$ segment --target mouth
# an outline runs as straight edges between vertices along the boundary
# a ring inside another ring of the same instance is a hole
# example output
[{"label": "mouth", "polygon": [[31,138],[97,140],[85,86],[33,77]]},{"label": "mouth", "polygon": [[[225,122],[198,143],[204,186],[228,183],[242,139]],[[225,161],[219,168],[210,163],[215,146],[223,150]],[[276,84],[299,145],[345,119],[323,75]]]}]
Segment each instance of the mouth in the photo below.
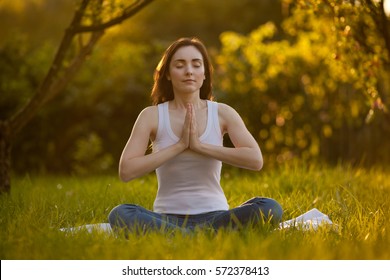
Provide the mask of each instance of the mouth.
[{"label": "mouth", "polygon": [[195,82],[195,80],[191,79],[187,79],[182,82],[186,83],[191,82]]}]

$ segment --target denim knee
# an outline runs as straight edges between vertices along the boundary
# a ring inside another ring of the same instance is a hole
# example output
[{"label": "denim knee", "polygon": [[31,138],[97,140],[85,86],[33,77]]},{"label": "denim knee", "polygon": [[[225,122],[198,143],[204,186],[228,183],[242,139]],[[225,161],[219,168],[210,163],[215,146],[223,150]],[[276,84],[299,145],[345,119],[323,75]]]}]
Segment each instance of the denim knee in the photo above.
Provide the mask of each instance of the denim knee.
[{"label": "denim knee", "polygon": [[251,198],[251,203],[253,203],[259,205],[262,211],[266,218],[272,218],[272,223],[277,223],[282,221],[283,211],[283,210],[280,204],[275,200],[271,198],[260,197],[256,197],[252,199]]},{"label": "denim knee", "polygon": [[283,209],[279,203],[275,200],[270,198],[267,198],[267,200],[268,208],[271,209],[272,220],[274,223],[281,222],[282,220],[283,213]]},{"label": "denim knee", "polygon": [[112,209],[108,216],[108,220],[111,226],[125,226],[128,221],[132,219],[132,217],[135,217],[138,210],[139,206],[134,204],[122,204],[117,206]]}]

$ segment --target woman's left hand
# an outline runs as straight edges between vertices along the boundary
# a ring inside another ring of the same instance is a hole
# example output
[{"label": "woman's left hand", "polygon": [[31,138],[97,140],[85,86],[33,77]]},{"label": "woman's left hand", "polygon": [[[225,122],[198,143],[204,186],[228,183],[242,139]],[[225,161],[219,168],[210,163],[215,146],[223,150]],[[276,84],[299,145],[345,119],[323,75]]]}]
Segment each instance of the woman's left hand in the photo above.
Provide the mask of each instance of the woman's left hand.
[{"label": "woman's left hand", "polygon": [[193,105],[194,104],[188,104],[187,110],[189,110],[190,116],[190,143],[189,147],[192,151],[200,153],[201,151],[201,143],[199,139],[198,132],[197,124],[196,119],[195,109]]}]

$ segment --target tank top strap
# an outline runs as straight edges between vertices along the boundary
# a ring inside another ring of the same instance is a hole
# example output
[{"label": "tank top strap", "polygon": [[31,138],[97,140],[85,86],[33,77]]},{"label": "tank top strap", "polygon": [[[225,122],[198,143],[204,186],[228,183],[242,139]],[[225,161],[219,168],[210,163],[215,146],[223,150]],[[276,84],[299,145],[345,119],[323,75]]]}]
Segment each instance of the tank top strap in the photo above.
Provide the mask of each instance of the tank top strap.
[{"label": "tank top strap", "polygon": [[165,129],[164,118],[164,108],[163,108],[165,103],[161,103],[157,105],[158,109],[158,123],[157,134],[156,138],[160,138]]},{"label": "tank top strap", "polygon": [[217,136],[222,137],[222,135],[219,121],[218,108],[218,102],[208,101],[210,104],[210,106],[208,107],[212,108],[211,115],[213,126],[214,129],[217,134]]}]

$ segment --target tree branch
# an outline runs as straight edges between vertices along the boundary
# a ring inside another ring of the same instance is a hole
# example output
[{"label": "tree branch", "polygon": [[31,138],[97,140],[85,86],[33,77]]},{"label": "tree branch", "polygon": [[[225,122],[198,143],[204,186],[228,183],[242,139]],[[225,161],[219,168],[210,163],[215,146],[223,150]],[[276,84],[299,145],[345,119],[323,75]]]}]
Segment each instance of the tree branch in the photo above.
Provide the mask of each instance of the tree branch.
[{"label": "tree branch", "polygon": [[62,67],[67,51],[72,43],[73,39],[75,35],[74,29],[79,26],[86,9],[90,1],[91,0],[83,0],[75,14],[70,25],[66,30],[51,66],[43,81],[32,97],[27,104],[18,111],[10,118],[9,123],[11,130],[11,136],[15,135],[15,134],[21,130],[23,126],[27,124],[44,103],[45,97]]},{"label": "tree branch", "polygon": [[[51,66],[43,81],[32,97],[24,107],[13,115],[9,120],[9,124],[11,129],[11,137],[21,130],[33,117],[36,113],[46,102],[54,97],[61,91],[74,75],[80,67],[82,63],[90,52],[97,41],[103,34],[104,30],[125,20],[135,14],[144,7],[154,0],[138,0],[124,10],[122,15],[111,20],[105,23],[88,26],[82,26],[81,23],[87,9],[92,0],[82,0],[81,3],[64,35]],[[89,43],[85,46],[81,48],[79,55],[75,57],[70,67],[64,70],[64,62],[66,55],[72,44],[75,35],[83,32],[91,32],[92,34]],[[61,71],[64,71],[61,77],[59,77]]]},{"label": "tree branch", "polygon": [[138,12],[140,10],[155,0],[139,0],[128,7],[123,11],[122,15],[114,18],[104,23],[89,26],[85,26],[81,25],[74,30],[75,33],[92,32],[94,32],[107,29],[108,28],[121,23],[128,18],[132,16]]},{"label": "tree branch", "polygon": [[61,78],[55,81],[50,88],[43,101],[43,104],[47,102],[61,92],[78,71],[83,63],[86,59],[91,53],[93,48],[104,33],[102,30],[98,32],[94,32],[91,37],[87,45],[83,46],[78,55],[74,58],[69,67],[66,68]]}]

